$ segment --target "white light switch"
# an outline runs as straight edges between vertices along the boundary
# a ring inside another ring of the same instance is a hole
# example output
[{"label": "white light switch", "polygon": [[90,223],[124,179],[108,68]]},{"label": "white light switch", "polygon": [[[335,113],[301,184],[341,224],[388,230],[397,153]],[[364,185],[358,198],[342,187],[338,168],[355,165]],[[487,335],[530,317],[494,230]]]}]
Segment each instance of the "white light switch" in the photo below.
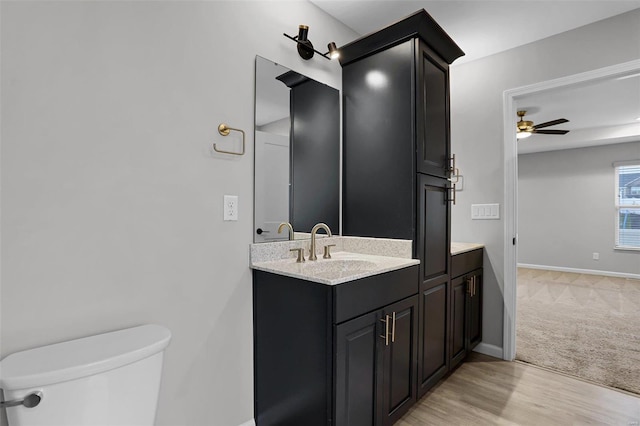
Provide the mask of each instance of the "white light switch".
[{"label": "white light switch", "polygon": [[499,204],[471,204],[471,218],[475,220],[481,220],[498,219],[500,218],[499,211]]},{"label": "white light switch", "polygon": [[238,221],[238,196],[232,195],[224,195],[223,218],[224,221]]}]

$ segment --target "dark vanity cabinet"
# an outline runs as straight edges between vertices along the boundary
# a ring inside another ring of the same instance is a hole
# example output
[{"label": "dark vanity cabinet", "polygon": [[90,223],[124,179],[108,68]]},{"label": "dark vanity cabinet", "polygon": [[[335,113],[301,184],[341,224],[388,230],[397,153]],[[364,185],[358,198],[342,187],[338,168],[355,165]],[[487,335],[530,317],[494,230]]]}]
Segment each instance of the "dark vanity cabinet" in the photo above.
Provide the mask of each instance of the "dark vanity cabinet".
[{"label": "dark vanity cabinet", "polygon": [[[442,180],[441,186],[451,187],[448,180],[452,173],[450,146],[449,103],[449,64],[464,53],[428,14],[422,10],[386,28],[341,47],[343,106],[343,230],[346,235],[399,238],[417,241],[421,238],[417,228],[422,206],[418,205],[420,176],[431,176]],[[445,256],[450,247],[446,244],[439,248]],[[451,195],[445,192],[442,200],[448,200]],[[422,258],[415,243],[416,255]]]},{"label": "dark vanity cabinet", "polygon": [[450,178],[453,173],[450,148],[449,99],[449,64],[464,54],[435,21],[422,10],[386,28],[341,47],[341,63],[343,70],[343,235],[350,235],[407,239],[413,240],[414,256],[420,260],[420,277],[418,326],[418,396],[422,395],[450,370],[451,304],[452,293],[450,283],[450,206],[453,193]]},{"label": "dark vanity cabinet", "polygon": [[450,368],[456,367],[465,357],[482,339],[482,273],[483,249],[477,249],[463,253],[452,255],[451,262],[452,279],[451,284],[451,329]]},{"label": "dark vanity cabinet", "polygon": [[416,400],[415,385],[415,361],[417,353],[417,313],[418,299],[415,295],[384,308],[361,316],[336,326],[336,351],[335,424],[353,426],[390,425],[399,419]]},{"label": "dark vanity cabinet", "polygon": [[261,271],[254,271],[254,301],[255,416],[257,426],[274,425],[308,426],[319,425],[355,426],[390,425],[400,418],[416,400],[416,366],[418,330],[418,265],[332,286]]}]

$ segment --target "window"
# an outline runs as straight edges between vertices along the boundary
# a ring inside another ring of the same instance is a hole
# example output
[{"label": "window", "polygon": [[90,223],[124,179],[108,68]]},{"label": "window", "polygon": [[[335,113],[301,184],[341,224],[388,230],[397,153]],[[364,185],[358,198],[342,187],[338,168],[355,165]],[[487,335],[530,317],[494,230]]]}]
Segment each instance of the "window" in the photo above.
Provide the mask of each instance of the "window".
[{"label": "window", "polygon": [[616,220],[615,248],[620,249],[635,249],[640,250],[640,160],[632,162],[626,162],[614,163],[615,171],[616,193],[615,191]]}]

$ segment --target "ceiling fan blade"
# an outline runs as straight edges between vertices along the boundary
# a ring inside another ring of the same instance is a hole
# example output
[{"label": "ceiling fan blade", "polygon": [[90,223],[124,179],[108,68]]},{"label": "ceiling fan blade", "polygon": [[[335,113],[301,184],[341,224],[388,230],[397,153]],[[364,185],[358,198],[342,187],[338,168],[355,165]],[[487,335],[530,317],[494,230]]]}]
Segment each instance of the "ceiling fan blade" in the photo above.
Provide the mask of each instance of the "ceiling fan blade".
[{"label": "ceiling fan blade", "polygon": [[568,131],[570,130],[540,130],[534,129],[532,133],[538,134],[557,135],[564,135],[570,132]]},{"label": "ceiling fan blade", "polygon": [[534,129],[538,129],[555,125],[569,122],[570,121],[564,118],[560,118],[562,119],[558,119],[538,124],[533,126]]}]

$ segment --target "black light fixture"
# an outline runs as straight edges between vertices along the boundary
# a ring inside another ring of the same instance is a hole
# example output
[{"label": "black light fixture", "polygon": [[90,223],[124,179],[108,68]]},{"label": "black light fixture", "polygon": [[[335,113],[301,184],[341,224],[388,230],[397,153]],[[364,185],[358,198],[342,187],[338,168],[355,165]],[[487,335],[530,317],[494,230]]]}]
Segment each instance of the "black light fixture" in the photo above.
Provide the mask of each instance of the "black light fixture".
[{"label": "black light fixture", "polygon": [[340,57],[340,53],[335,43],[334,42],[330,42],[328,45],[328,54],[331,60],[332,59],[337,59]]},{"label": "black light fixture", "polygon": [[293,37],[285,33],[282,34],[288,38],[297,43],[297,49],[299,54],[303,59],[307,60],[311,59],[314,55],[316,53],[329,60],[339,58],[339,51],[334,42],[329,43],[328,46],[329,51],[327,53],[323,53],[315,49],[308,37],[309,27],[305,25],[300,25],[298,35]]}]

